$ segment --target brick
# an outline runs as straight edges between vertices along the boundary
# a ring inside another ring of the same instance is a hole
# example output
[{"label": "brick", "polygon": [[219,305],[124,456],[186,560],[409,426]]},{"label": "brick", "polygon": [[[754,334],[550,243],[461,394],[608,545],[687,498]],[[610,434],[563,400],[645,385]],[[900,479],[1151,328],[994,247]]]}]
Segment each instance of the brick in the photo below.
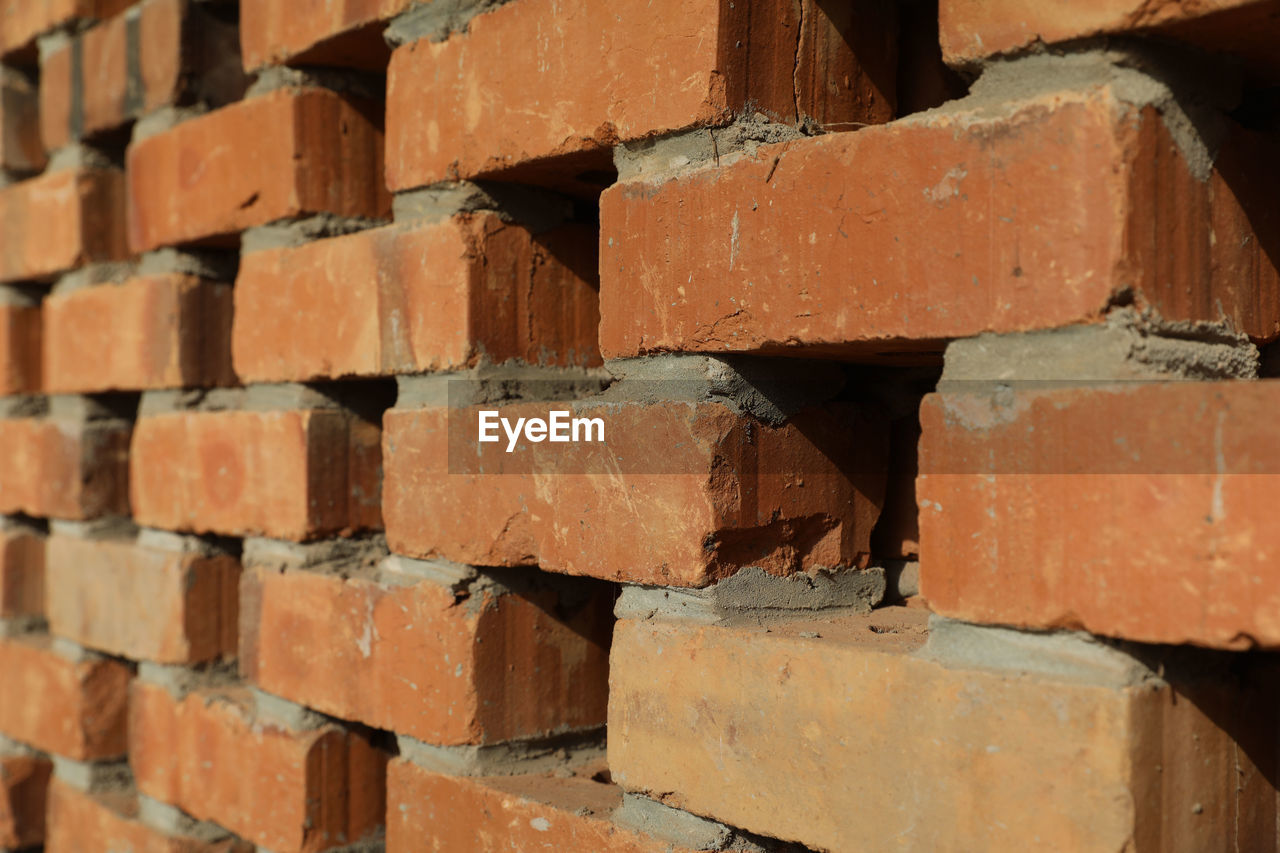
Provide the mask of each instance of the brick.
[{"label": "brick", "polygon": [[138,807],[135,798],[121,792],[88,793],[56,779],[50,784],[48,806],[49,830],[45,850],[49,853],[202,853],[253,853],[253,846],[245,842],[227,838],[217,841],[208,841],[165,833],[140,821],[137,816]]},{"label": "brick", "polygon": [[124,657],[168,663],[195,663],[235,655],[239,568],[235,557],[153,547],[133,539],[87,538],[55,533],[48,541],[46,564],[47,587],[46,600],[49,631],[88,647]]},{"label": "brick", "polygon": [[296,64],[333,67],[352,67],[384,72],[391,54],[382,36],[385,22],[411,5],[411,0],[261,0],[243,7],[240,20],[241,40],[245,70],[253,71],[271,65]]},{"label": "brick", "polygon": [[[507,172],[549,158],[568,158],[568,170],[608,169],[612,145],[694,127],[723,125],[747,107],[790,123],[807,120],[824,125],[881,122],[893,117],[895,108],[896,22],[892,8],[875,2],[855,2],[836,9],[812,0],[743,4],[726,0],[605,6],[586,0],[522,0],[472,18],[465,31],[440,42],[421,40],[396,49],[388,66],[387,177],[393,192],[440,181]],[[662,62],[646,63],[643,56],[662,56]]]},{"label": "brick", "polygon": [[31,754],[0,755],[0,847],[7,849],[20,849],[41,844],[45,839],[46,795],[53,764],[47,757]]},{"label": "brick", "polygon": [[606,359],[667,350],[867,355],[909,349],[937,350],[939,339],[1099,322],[1119,299],[1132,299],[1168,320],[1224,321],[1260,340],[1280,335],[1280,274],[1269,246],[1280,236],[1280,220],[1263,199],[1280,185],[1280,170],[1245,165],[1275,162],[1275,138],[1237,128],[1228,135],[1207,180],[1195,177],[1154,108],[1128,105],[1110,82],[1072,90],[1051,91],[990,110],[966,101],[884,126],[767,146],[727,167],[702,167],[675,177],[621,182],[601,196],[601,349]]},{"label": "brick", "polygon": [[233,352],[237,373],[246,382],[305,381],[320,378],[385,375],[466,368],[484,359],[495,363],[511,360],[565,366],[592,366],[600,363],[595,341],[599,319],[595,230],[575,224],[534,236],[521,227],[503,223],[495,213],[478,213],[431,224],[399,224],[297,246],[245,253],[236,283]]},{"label": "brick", "polygon": [[9,59],[22,58],[32,51],[36,37],[60,27],[82,21],[106,18],[124,10],[132,0],[3,0],[0,4],[0,54]]},{"label": "brick", "polygon": [[575,595],[543,583],[522,594],[504,592],[500,587],[480,585],[462,602],[452,588],[387,571],[379,577],[256,568],[248,571],[242,584],[241,669],[245,677],[264,690],[324,712],[440,745],[486,743],[543,736],[604,725],[609,635],[612,624],[612,594],[601,585]]},{"label": "brick", "polygon": [[383,179],[381,125],[370,118],[371,107],[321,88],[284,88],[219,109],[132,144],[127,157],[129,245],[136,251],[231,236],[246,228],[280,219],[324,213],[352,217],[386,218],[390,205]]},{"label": "brick", "polygon": [[1280,454],[1270,428],[1280,402],[1280,380],[1251,383],[1119,383],[1093,388],[1019,388],[998,403],[984,394],[957,391],[927,397],[921,413],[921,589],[936,611],[968,620],[1036,627],[1068,627],[1149,642],[1186,643],[1232,649],[1280,645],[1280,600],[1274,592],[1280,537],[1266,507],[1280,480]]},{"label": "brick", "polygon": [[0,281],[48,278],[56,274],[92,262],[124,259],[127,255],[122,217],[124,202],[124,183],[122,173],[115,168],[78,167],[55,170],[0,189],[0,221],[4,226],[5,240],[0,250]]},{"label": "brick", "polygon": [[44,535],[34,528],[0,519],[0,618],[43,617],[45,610],[45,563],[46,541]]},{"label": "brick", "polygon": [[[1275,843],[1274,730],[1261,721],[1275,703],[1229,680],[1171,684],[1157,680],[1067,678],[943,662],[912,652],[920,643],[919,612],[890,607],[867,617],[844,617],[736,628],[658,622],[618,621],[612,653],[608,761],[614,780],[626,790],[652,793],[666,803],[757,833],[831,850],[956,850],[1033,848],[1090,851],[1130,849],[1225,850],[1239,820],[1242,834],[1264,849]],[[1256,702],[1248,712],[1230,709],[1230,701]],[[1226,660],[1215,660],[1213,672],[1226,673]]]},{"label": "brick", "polygon": [[130,424],[107,419],[100,421],[51,416],[0,419],[0,512],[78,520],[128,513],[128,450],[130,438]]},{"label": "brick", "polygon": [[44,168],[46,160],[40,137],[39,93],[37,87],[22,73],[6,67],[0,71],[0,167],[13,172],[22,173],[38,172]]},{"label": "brick", "polygon": [[201,691],[177,700],[161,686],[137,681],[133,690],[130,711],[130,762],[139,791],[181,809],[197,819],[212,821],[259,845],[281,853],[324,850],[357,841],[382,824],[385,795],[385,757],[359,735],[329,724],[303,732],[254,716],[248,691],[237,688]]},{"label": "brick", "polygon": [[55,652],[48,637],[40,635],[25,635],[0,639],[0,679],[11,696],[20,696],[23,700],[0,703],[0,733],[40,750],[79,760],[107,759],[123,756],[126,746],[126,713],[128,684],[131,678],[130,669],[118,662],[104,657],[74,661]]},{"label": "brick", "polygon": [[295,541],[380,527],[380,431],[377,425],[340,410],[310,409],[270,411],[183,411],[144,416],[137,421],[130,459],[131,502],[135,519],[146,526],[190,532],[265,536]]},{"label": "brick", "polygon": [[42,366],[41,357],[42,317],[40,303],[0,293],[0,395],[35,393],[40,391]]},{"label": "brick", "polygon": [[[235,380],[230,357],[230,335],[232,319],[232,287],[188,275],[166,274],[134,277],[120,284],[107,284],[53,292],[44,302],[44,355],[46,390],[52,393],[76,393],[229,385]],[[109,351],[111,358],[100,357]]]},{"label": "brick", "polygon": [[[385,512],[388,542],[394,553],[487,566],[538,566],[548,571],[659,585],[704,586],[749,564],[779,575],[825,566],[864,565],[883,493],[887,430],[877,415],[850,405],[804,411],[782,427],[766,426],[719,403],[623,402],[592,410],[588,404],[530,403],[495,407],[504,418],[546,417],[550,407],[605,418],[606,443],[542,444],[550,456],[530,466],[528,449],[507,455],[504,444],[477,444],[478,407],[450,411],[445,408],[393,409],[385,414]],[[450,461],[471,460],[465,467],[450,469]]]}]

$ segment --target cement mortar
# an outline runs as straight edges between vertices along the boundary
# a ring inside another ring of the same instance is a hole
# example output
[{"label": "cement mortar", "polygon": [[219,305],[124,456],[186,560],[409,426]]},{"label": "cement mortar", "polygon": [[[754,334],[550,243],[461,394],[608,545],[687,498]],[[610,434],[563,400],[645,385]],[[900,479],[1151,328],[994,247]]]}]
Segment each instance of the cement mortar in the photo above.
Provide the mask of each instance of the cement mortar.
[{"label": "cement mortar", "polygon": [[95,794],[131,791],[133,783],[131,772],[127,761],[101,762],[82,762],[52,754],[54,773],[58,780],[86,793]]},{"label": "cement mortar", "polygon": [[761,114],[748,117],[741,117],[725,127],[694,129],[638,141],[622,143],[614,147],[614,163],[620,181],[665,181],[675,174],[709,165],[725,167],[744,158],[754,156],[760,147],[804,138],[803,134],[793,126],[770,121]]},{"label": "cement mortar", "polygon": [[302,219],[277,221],[248,229],[242,234],[241,249],[244,254],[273,249],[298,247],[317,240],[346,235],[385,225],[385,221],[356,217],[346,217],[325,213],[320,213]]},{"label": "cement mortar", "polygon": [[510,0],[431,0],[431,2],[416,4],[393,20],[384,32],[384,39],[391,48],[422,39],[441,42],[454,33],[465,33],[471,19],[478,15],[495,9]]},{"label": "cement mortar", "polygon": [[603,759],[605,754],[605,733],[603,728],[579,732],[572,732],[548,738],[484,745],[440,746],[424,743],[406,735],[397,735],[400,756],[427,770],[458,776],[507,776],[544,773],[592,763]]},{"label": "cement mortar", "polygon": [[504,221],[520,224],[532,233],[547,231],[569,220],[573,214],[573,201],[549,190],[520,185],[491,182],[481,183],[460,181],[441,183],[395,194],[392,206],[395,221],[427,223],[441,221],[455,215],[487,211],[497,214]]}]

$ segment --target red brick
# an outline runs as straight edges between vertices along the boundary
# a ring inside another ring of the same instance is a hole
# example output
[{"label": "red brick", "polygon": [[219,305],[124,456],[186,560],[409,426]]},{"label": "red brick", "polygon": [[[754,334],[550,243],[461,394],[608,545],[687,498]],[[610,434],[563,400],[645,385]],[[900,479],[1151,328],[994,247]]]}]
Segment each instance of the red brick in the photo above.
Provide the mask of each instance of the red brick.
[{"label": "red brick", "polygon": [[465,31],[438,43],[423,39],[395,50],[388,70],[388,182],[393,190],[499,172],[547,158],[578,155],[582,168],[608,168],[612,145],[694,127],[728,123],[736,113],[749,107],[790,123],[806,119],[830,125],[887,121],[895,109],[896,26],[893,9],[880,3],[860,1],[835,7],[814,1],[750,3],[710,0],[616,6],[584,0],[521,0],[473,18]]},{"label": "red brick", "polygon": [[132,539],[92,539],[54,533],[48,541],[46,564],[46,605],[50,631],[88,647],[124,657],[170,663],[191,663],[235,655],[239,569],[236,558],[224,555],[211,556],[147,546]]},{"label": "red brick", "polygon": [[1280,335],[1280,274],[1270,247],[1280,235],[1280,218],[1265,200],[1280,191],[1280,171],[1261,165],[1277,162],[1276,140],[1239,129],[1225,141],[1209,179],[1196,179],[1154,109],[1130,107],[1109,84],[1051,92],[994,111],[964,103],[889,125],[768,146],[726,168],[707,166],[667,180],[622,182],[604,193],[601,202],[601,348],[606,358],[667,350],[865,354],[909,348],[937,349],[939,339],[1100,321],[1120,297],[1128,295],[1167,320],[1224,320],[1257,339]]},{"label": "red brick", "polygon": [[36,37],[58,28],[78,21],[99,19],[113,15],[125,9],[134,0],[3,0],[0,4],[0,54],[11,59],[22,56],[33,48]]},{"label": "red brick", "polygon": [[1231,649],[1280,646],[1280,534],[1270,511],[1270,497],[1280,485],[1280,452],[1272,431],[1280,394],[1280,380],[1249,383],[1116,384],[1101,388],[1023,389],[997,403],[982,394],[953,392],[925,398],[920,478],[922,591],[936,611],[967,620],[1043,628],[1083,628],[1095,633],[1158,643],[1189,643]]},{"label": "red brick", "polygon": [[[1225,850],[1237,836],[1264,850],[1276,844],[1274,775],[1276,738],[1270,715],[1276,706],[1273,692],[1235,682],[1220,659],[1205,683],[1079,681],[939,661],[910,653],[920,642],[920,612],[887,607],[867,617],[848,616],[757,626],[730,627],[622,620],[615,629],[610,697],[609,764],[614,780],[626,790],[650,793],[664,802],[757,833],[829,850],[1003,850]],[[1245,711],[1230,702],[1253,702]]]},{"label": "red brick", "polygon": [[145,416],[137,421],[130,459],[132,515],[143,525],[171,530],[262,536],[298,540],[379,527],[380,428],[341,410],[184,411]]},{"label": "red brick", "polygon": [[42,318],[40,305],[0,297],[0,395],[35,393],[41,389],[41,346]]},{"label": "red brick", "polygon": [[45,850],[49,853],[252,853],[254,847],[246,842],[230,839],[210,842],[182,836],[166,834],[137,820],[137,806],[135,798],[125,793],[88,793],[56,779],[49,786],[48,814],[49,830]]},{"label": "red brick", "polygon": [[230,286],[185,275],[167,274],[136,277],[118,285],[106,284],[53,293],[44,302],[44,355],[46,390],[51,393],[92,392],[226,385],[235,381],[230,362],[230,334],[232,318],[232,292]]},{"label": "red brick", "polygon": [[40,635],[21,635],[0,640],[0,682],[6,685],[7,694],[22,700],[0,702],[0,733],[38,749],[79,760],[107,759],[122,756],[126,748],[126,705],[131,671],[119,662],[105,658],[72,661],[52,650],[49,637]]},{"label": "red brick", "polygon": [[[618,403],[593,409],[581,404],[528,403],[496,407],[504,418],[543,416],[552,408],[605,418],[606,442],[537,446],[548,451],[539,464],[530,464],[530,449],[507,455],[504,443],[479,445],[476,440],[479,407],[447,413],[446,408],[392,409],[385,415],[385,513],[389,546],[395,553],[486,566],[538,566],[549,571],[660,585],[703,586],[750,564],[780,575],[822,566],[866,565],[870,535],[882,499],[887,432],[883,421],[851,405],[807,410],[782,427],[765,426],[718,403],[669,403]],[[450,470],[450,460],[474,460],[464,469]]]},{"label": "red brick", "polygon": [[383,23],[410,6],[413,0],[264,0],[243,6],[240,18],[241,42],[245,69],[252,71],[271,65],[298,63],[305,65],[355,67],[378,71],[385,71],[390,54],[382,35]]},{"label": "red brick", "polygon": [[39,93],[36,86],[20,73],[5,68],[0,74],[0,167],[16,172],[37,172],[44,168],[46,160],[40,137]]},{"label": "red brick", "polygon": [[386,571],[379,577],[300,571],[279,572],[263,568],[249,570],[242,584],[241,669],[246,678],[268,692],[342,718],[409,735],[432,744],[470,744],[536,737],[603,725],[607,695],[608,646],[613,595],[599,588],[575,603],[545,585],[524,596],[482,586],[461,603],[451,588]]},{"label": "red brick", "polygon": [[7,281],[48,277],[90,262],[116,260],[126,257],[123,223],[124,183],[122,173],[114,168],[63,168],[0,189],[0,219],[6,237],[0,249],[0,280]]},{"label": "red brick", "polygon": [[371,107],[320,88],[283,88],[214,111],[132,144],[128,154],[129,205],[128,210],[129,242],[135,251],[232,235],[244,229],[284,218],[329,213],[341,216],[386,217],[390,206],[382,175],[382,134],[380,125],[370,118]]},{"label": "red brick", "polygon": [[45,563],[46,541],[44,536],[33,528],[0,522],[0,618],[10,618],[27,616],[43,617],[45,610]]},{"label": "red brick", "polygon": [[17,849],[41,844],[45,837],[46,792],[52,770],[52,763],[47,757],[25,754],[0,756],[0,848]]},{"label": "red brick", "polygon": [[128,510],[128,453],[130,426],[127,422],[85,420],[58,417],[0,419],[0,512],[78,520],[114,514],[126,514]]},{"label": "red brick", "polygon": [[531,363],[585,366],[600,364],[595,342],[598,321],[595,230],[575,224],[534,236],[522,227],[504,224],[495,213],[478,213],[427,225],[405,223],[286,248],[245,253],[235,288],[234,362],[241,379],[247,382],[299,381],[346,376],[371,376],[465,368],[484,358],[492,363],[516,359]]},{"label": "red brick", "polygon": [[178,701],[161,686],[140,682],[134,685],[130,710],[130,763],[140,792],[178,807],[198,819],[211,821],[278,853],[323,850],[356,841],[382,824],[385,799],[385,757],[360,736],[330,724],[300,732],[253,716],[248,690],[238,689],[200,691]]}]

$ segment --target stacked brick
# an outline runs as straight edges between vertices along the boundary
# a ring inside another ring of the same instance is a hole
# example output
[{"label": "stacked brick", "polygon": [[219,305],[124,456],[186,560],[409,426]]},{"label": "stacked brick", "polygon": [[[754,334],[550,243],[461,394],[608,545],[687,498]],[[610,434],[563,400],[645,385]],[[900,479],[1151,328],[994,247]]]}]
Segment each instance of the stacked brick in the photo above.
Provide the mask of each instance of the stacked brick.
[{"label": "stacked brick", "polygon": [[[1280,329],[1279,5],[1273,0],[1162,3],[1110,0],[1076,11],[1028,1],[692,0],[685,2],[322,0],[0,0],[0,849],[67,851],[485,851],[1278,850],[1280,539],[1268,505],[1280,482],[1274,370]],[[605,441],[554,444],[531,431],[481,443],[485,417],[546,419],[554,409],[603,425]]]}]

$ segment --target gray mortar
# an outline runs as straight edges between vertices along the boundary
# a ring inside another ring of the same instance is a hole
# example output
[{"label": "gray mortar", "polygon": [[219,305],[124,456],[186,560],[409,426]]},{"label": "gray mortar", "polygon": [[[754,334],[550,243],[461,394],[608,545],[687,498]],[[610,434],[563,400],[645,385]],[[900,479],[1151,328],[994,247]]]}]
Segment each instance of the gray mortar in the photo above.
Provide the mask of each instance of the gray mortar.
[{"label": "gray mortar", "polygon": [[34,307],[39,306],[41,300],[39,291],[30,287],[9,284],[11,285],[0,285],[0,305],[19,307]]},{"label": "gray mortar", "polygon": [[469,370],[426,375],[397,377],[397,408],[413,408],[451,405],[457,407],[494,403],[509,403],[523,401],[545,401],[578,400],[598,393],[610,383],[609,375],[600,369],[550,368],[509,363],[501,365],[482,364]]},{"label": "gray mortar", "polygon": [[930,617],[928,642],[916,655],[955,669],[978,669],[1026,672],[1054,681],[1118,688],[1136,686],[1153,682],[1158,678],[1150,668],[1129,654],[1084,632],[1032,632],[1000,627],[974,625],[933,615]]},{"label": "gray mortar", "polygon": [[246,230],[242,235],[241,250],[246,254],[259,251],[282,248],[294,248],[315,240],[348,235],[386,224],[385,221],[358,217],[346,217],[325,213],[320,213],[302,219],[278,221]]},{"label": "gray mortar", "polygon": [[801,849],[785,843],[762,839],[738,831],[714,820],[671,807],[650,798],[631,793],[624,793],[621,805],[613,812],[612,821],[618,825],[684,847],[701,851],[719,851],[732,850],[736,853],[768,853],[772,851]]},{"label": "gray mortar", "polygon": [[294,383],[282,383],[278,384],[257,384],[247,387],[243,407],[245,411],[266,411],[308,409],[341,408],[340,403],[322,391],[312,386]]},{"label": "gray mortar", "polygon": [[429,744],[403,734],[397,736],[400,757],[430,771],[458,776],[509,776],[544,773],[592,763],[605,757],[605,730],[600,728],[579,732],[572,732],[548,738],[514,741],[485,745],[440,746]]},{"label": "gray mortar", "polygon": [[22,534],[42,537],[46,534],[44,530],[30,519],[20,516],[10,516],[0,515],[0,533],[11,535],[18,535]]},{"label": "gray mortar", "polygon": [[243,95],[246,100],[284,89],[322,88],[344,95],[380,103],[385,97],[384,86],[381,76],[370,73],[362,73],[349,69],[335,70],[312,67],[304,69],[281,66],[273,66],[256,71],[256,78]]},{"label": "gray mortar", "polygon": [[919,594],[920,590],[919,581],[919,563],[915,561],[896,560],[883,562],[886,583],[885,601],[899,601]]},{"label": "gray mortar", "polygon": [[1187,379],[1252,379],[1259,374],[1259,350],[1244,336],[1221,327],[1170,328],[1148,320],[1131,307],[1110,312],[1103,324],[1070,327],[1053,330],[1000,335],[990,334],[954,341],[947,346],[939,390],[948,390],[949,383],[1027,381],[1101,382],[1106,381]]},{"label": "gray mortar", "polygon": [[108,156],[101,151],[90,146],[77,143],[73,143],[62,148],[50,155],[46,167],[46,173],[67,169],[80,168],[113,168],[115,165]]},{"label": "gray mortar", "polygon": [[140,548],[206,557],[211,557],[227,554],[226,550],[215,543],[197,536],[150,528],[142,528],[137,531],[136,544]]},{"label": "gray mortar", "polygon": [[191,411],[208,412],[238,410],[244,408],[246,392],[243,388],[221,388],[215,389],[167,390],[146,391],[142,394],[138,412],[139,417]]},{"label": "gray mortar", "polygon": [[419,560],[397,555],[389,555],[383,561],[380,567],[380,575],[390,580],[405,579],[411,582],[429,581],[450,590],[456,594],[467,592],[479,577],[478,571],[472,566],[440,560]]},{"label": "gray mortar", "polygon": [[106,656],[99,652],[88,648],[64,637],[58,636],[51,636],[50,650],[68,661],[75,663],[87,663],[104,660]]},{"label": "gray mortar", "polygon": [[393,20],[384,32],[384,38],[389,46],[393,48],[422,39],[442,42],[452,34],[466,32],[472,19],[476,16],[499,7],[510,0],[432,0],[428,2],[416,4]]},{"label": "gray mortar", "polygon": [[[385,832],[383,827],[379,827],[368,833],[366,838],[350,844],[325,848],[325,853],[385,853]],[[262,845],[255,845],[254,849],[255,853],[275,853],[275,851]]]},{"label": "gray mortar", "polygon": [[140,275],[160,275],[173,274],[194,276],[216,281],[231,281],[235,278],[237,263],[235,256],[228,253],[209,252],[164,248],[141,255],[136,271]]},{"label": "gray mortar", "polygon": [[329,723],[330,719],[324,715],[304,706],[263,691],[256,687],[251,687],[255,723],[272,723],[296,731],[308,731],[320,728]]},{"label": "gray mortar", "polygon": [[168,835],[186,838],[209,844],[215,843],[230,836],[229,832],[221,827],[209,822],[197,820],[174,806],[141,793],[137,794],[138,820],[146,826]]},{"label": "gray mortar", "polygon": [[53,519],[49,522],[51,534],[80,539],[92,539],[133,540],[137,534],[137,529],[130,519],[118,517],[113,517],[84,521],[76,521]]},{"label": "gray mortar", "polygon": [[103,262],[89,265],[63,275],[54,282],[51,292],[60,295],[103,284],[116,284],[124,282],[136,274],[136,266],[130,262]]},{"label": "gray mortar", "polygon": [[393,198],[393,217],[398,222],[407,221],[424,223],[444,220],[454,215],[486,211],[495,213],[505,221],[518,223],[534,234],[549,230],[567,221],[573,215],[573,202],[565,197],[547,190],[515,184],[487,183],[481,184],[461,181],[440,183],[396,194]]},{"label": "gray mortar", "polygon": [[131,142],[136,143],[172,129],[183,123],[207,114],[208,108],[202,104],[178,107],[170,106],[163,107],[140,118],[134,124],[131,136]]},{"label": "gray mortar", "polygon": [[669,179],[672,175],[706,166],[728,166],[742,159],[755,156],[760,147],[804,138],[803,134],[793,126],[770,121],[762,115],[757,114],[751,117],[741,117],[725,127],[692,129],[644,140],[622,143],[614,147],[614,163],[620,181],[660,181]]},{"label": "gray mortar", "polygon": [[0,755],[7,756],[31,756],[40,755],[39,751],[27,745],[0,734]]},{"label": "gray mortar", "polygon": [[11,638],[41,632],[47,629],[47,622],[43,616],[33,615],[25,615],[21,616],[7,617],[0,618],[0,637]]},{"label": "gray mortar", "polygon": [[363,537],[332,539],[309,543],[299,543],[251,536],[244,540],[241,562],[247,567],[281,570],[320,570],[339,574],[362,570],[372,570],[387,556],[386,538],[380,534]]},{"label": "gray mortar", "polygon": [[100,398],[85,395],[69,394],[59,394],[48,396],[48,413],[51,417],[82,422],[99,421],[119,421],[121,416]]},{"label": "gray mortar", "polygon": [[145,661],[139,661],[136,677],[139,681],[161,687],[167,691],[174,699],[179,701],[191,692],[202,689],[224,687],[238,684],[239,680],[234,663],[224,663],[202,667],[198,669],[179,665],[161,664]]},{"label": "gray mortar", "polygon": [[55,774],[59,781],[66,783],[84,792],[93,794],[126,791],[132,788],[132,775],[127,761],[101,762],[82,762],[56,755],[51,755]]},{"label": "gray mortar", "polygon": [[48,398],[38,395],[14,395],[0,398],[0,418],[20,418],[41,417],[47,414],[49,410],[49,403]]}]

